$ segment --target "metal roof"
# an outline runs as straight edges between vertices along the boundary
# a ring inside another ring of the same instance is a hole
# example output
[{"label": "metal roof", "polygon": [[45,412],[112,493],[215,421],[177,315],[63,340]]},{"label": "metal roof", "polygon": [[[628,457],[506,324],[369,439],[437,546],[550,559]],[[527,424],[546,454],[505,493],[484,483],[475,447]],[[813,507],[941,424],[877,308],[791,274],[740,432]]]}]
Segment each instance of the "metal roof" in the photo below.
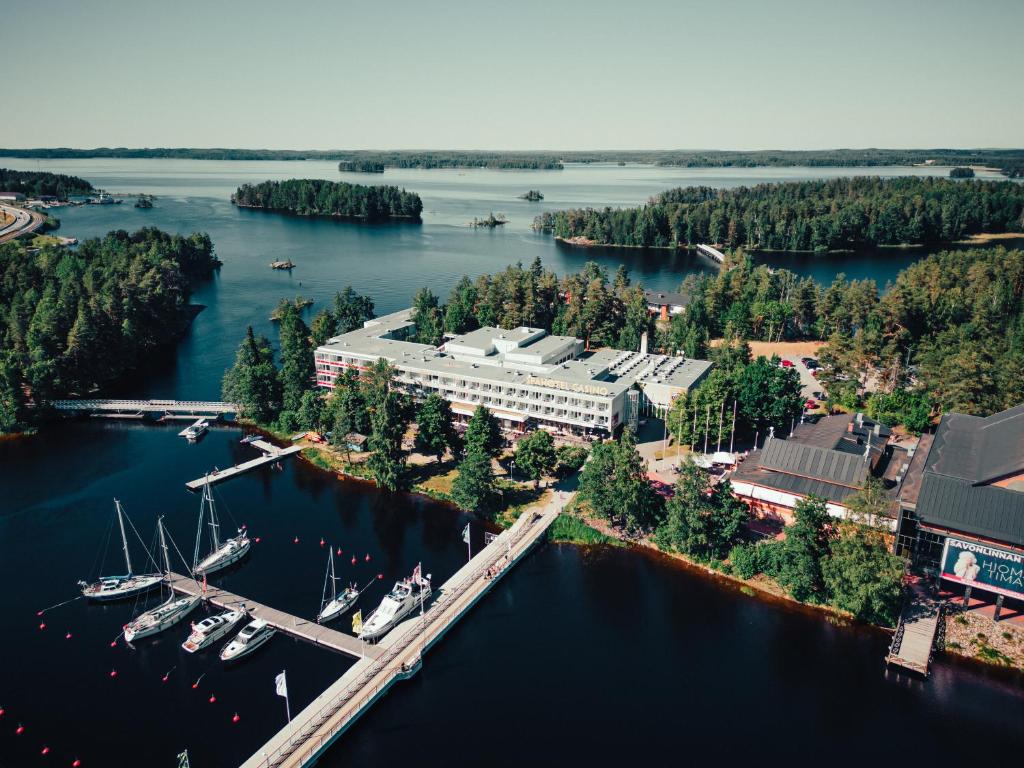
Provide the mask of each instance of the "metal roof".
[{"label": "metal roof", "polygon": [[970,533],[999,541],[1020,545],[1024,545],[1024,494],[996,486],[973,486],[968,480],[931,473],[925,473],[916,508],[916,514],[923,522]]},{"label": "metal roof", "polygon": [[861,488],[870,468],[863,457],[855,454],[821,448],[810,444],[771,438],[763,448],[759,463],[761,468],[857,489]]},{"label": "metal roof", "polygon": [[936,431],[934,442],[925,468],[926,472],[958,478],[976,484],[983,484],[1024,471],[1024,403],[1014,408],[986,417],[980,417],[954,413],[944,415]]}]

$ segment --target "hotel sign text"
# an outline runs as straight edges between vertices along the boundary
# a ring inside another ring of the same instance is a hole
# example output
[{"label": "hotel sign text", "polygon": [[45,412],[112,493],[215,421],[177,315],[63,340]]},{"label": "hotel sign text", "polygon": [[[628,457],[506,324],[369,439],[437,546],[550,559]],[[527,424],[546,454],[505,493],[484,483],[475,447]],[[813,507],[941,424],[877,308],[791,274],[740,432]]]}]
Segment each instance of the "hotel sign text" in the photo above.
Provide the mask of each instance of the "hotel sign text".
[{"label": "hotel sign text", "polygon": [[572,383],[549,378],[544,378],[533,376],[528,376],[525,383],[528,385],[540,386],[585,394],[600,395],[605,396],[609,394],[608,388],[600,386],[586,384]]}]

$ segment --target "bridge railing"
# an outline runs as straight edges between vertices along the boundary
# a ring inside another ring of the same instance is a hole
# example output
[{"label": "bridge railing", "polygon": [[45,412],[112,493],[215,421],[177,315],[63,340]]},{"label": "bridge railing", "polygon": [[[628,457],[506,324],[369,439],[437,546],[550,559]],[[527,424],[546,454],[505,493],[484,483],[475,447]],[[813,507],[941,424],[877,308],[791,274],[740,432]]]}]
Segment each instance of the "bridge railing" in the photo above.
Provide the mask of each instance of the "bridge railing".
[{"label": "bridge railing", "polygon": [[231,403],[216,401],[137,400],[95,399],[64,399],[52,401],[51,405],[58,410],[126,410],[136,409],[142,411],[180,410],[199,411],[234,412],[238,410],[238,405]]},{"label": "bridge railing", "polygon": [[[367,691],[366,686],[419,638],[428,635],[437,624],[436,637],[461,616],[462,611],[446,618],[442,616],[445,608],[463,595],[490,569],[529,533],[538,518],[534,516],[518,529],[512,528],[495,538],[490,547],[500,543],[477,567],[465,574],[453,588],[445,589],[424,613],[419,622],[411,625],[389,646],[387,651],[370,664],[363,672],[327,703],[306,718],[289,737],[288,743],[280,746],[272,754],[264,755],[260,765],[268,767],[279,766],[300,748],[309,747],[301,762],[309,761],[342,730],[348,726],[393,680],[400,673],[397,668]],[[342,707],[360,696],[350,713],[310,745],[314,733]],[[512,564],[510,560],[501,570]]]}]

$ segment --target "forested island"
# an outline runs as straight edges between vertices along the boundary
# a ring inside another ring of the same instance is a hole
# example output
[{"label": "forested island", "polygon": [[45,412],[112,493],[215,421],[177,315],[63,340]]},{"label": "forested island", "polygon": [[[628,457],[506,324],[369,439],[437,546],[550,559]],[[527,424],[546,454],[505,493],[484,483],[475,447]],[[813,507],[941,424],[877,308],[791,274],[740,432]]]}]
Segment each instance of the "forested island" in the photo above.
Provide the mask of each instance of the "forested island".
[{"label": "forested island", "polygon": [[544,199],[543,194],[538,190],[529,190],[529,191],[519,196],[519,198],[527,201],[536,202]]},{"label": "forested island", "polygon": [[375,164],[400,168],[454,168],[561,169],[564,163],[635,163],[698,168],[717,167],[849,167],[932,165],[945,166],[978,166],[996,168],[1009,177],[1024,176],[1024,149],[865,149],[736,151],[722,150],[617,150],[549,152],[543,151],[401,150],[293,150],[212,148],[121,148],[82,149],[60,148],[0,149],[0,156],[31,158],[158,158],[224,160],[328,160]]},{"label": "forested island", "polygon": [[89,181],[74,176],[35,171],[18,171],[4,168],[0,168],[0,190],[4,191],[21,193],[28,197],[52,196],[65,201],[69,195],[78,195],[87,194],[95,190]]},{"label": "forested island", "polygon": [[384,163],[368,160],[352,160],[348,161],[343,161],[339,163],[339,171],[344,172],[371,173],[383,173],[385,169]]},{"label": "forested island", "polygon": [[950,178],[958,178],[962,179],[971,178],[975,178],[975,171],[970,167],[957,166],[951,169],[949,175]]},{"label": "forested island", "polygon": [[423,203],[417,194],[394,186],[368,186],[313,179],[294,179],[285,181],[267,181],[257,184],[244,184],[230,198],[236,206],[291,213],[304,216],[324,216],[355,219],[370,222],[377,222],[400,218],[419,221]]},{"label": "forested island", "polygon": [[84,395],[124,379],[127,374],[152,364],[153,352],[183,335],[195,313],[187,305],[193,281],[209,276],[218,264],[209,235],[197,232],[183,238],[150,227],[131,233],[121,230],[83,241],[75,251],[52,246],[32,250],[16,242],[0,245],[0,305],[6,308],[0,322],[0,433],[25,429],[49,400],[73,394]]},{"label": "forested island", "polygon": [[1024,226],[1024,186],[1008,182],[960,181],[927,177],[882,178],[860,177],[820,181],[767,184],[723,190],[704,186],[670,189],[637,208],[576,209],[544,213],[535,218],[534,227],[563,239],[590,244],[642,247],[668,247],[712,243],[757,250],[811,251],[849,249],[865,246],[944,243],[955,241],[972,234],[1020,231]]}]

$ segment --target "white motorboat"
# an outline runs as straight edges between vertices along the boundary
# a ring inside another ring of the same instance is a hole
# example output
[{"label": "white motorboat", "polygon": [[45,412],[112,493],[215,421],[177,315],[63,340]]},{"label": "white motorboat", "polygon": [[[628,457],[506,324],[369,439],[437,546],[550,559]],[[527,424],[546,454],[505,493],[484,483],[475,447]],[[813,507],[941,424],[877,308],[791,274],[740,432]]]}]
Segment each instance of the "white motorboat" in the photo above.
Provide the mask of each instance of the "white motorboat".
[{"label": "white motorboat", "polygon": [[180,432],[179,436],[184,437],[189,441],[195,441],[207,431],[209,427],[209,421],[202,418]]},{"label": "white motorboat", "polygon": [[192,653],[204,649],[226,635],[247,614],[240,610],[230,610],[204,619],[191,625],[192,632],[181,647],[188,652]]},{"label": "white motorboat", "polygon": [[[175,625],[186,617],[200,603],[200,597],[191,595],[175,599],[172,591],[166,602],[153,609],[144,612],[130,622],[124,629],[125,641],[130,642],[156,634]],[[158,529],[165,562],[165,568],[169,580],[171,571],[169,556],[166,540],[166,536],[161,517],[158,521]]]},{"label": "white motorboat", "polygon": [[356,602],[360,593],[354,586],[350,586],[338,594],[337,589],[337,578],[335,574],[333,548],[329,552],[329,564],[322,597],[322,606],[317,618],[317,623],[324,623],[343,615]]},{"label": "white motorboat", "polygon": [[117,600],[137,595],[157,587],[163,581],[163,574],[134,574],[127,542],[123,511],[119,501],[115,498],[115,507],[122,543],[127,574],[116,576],[102,576],[97,581],[90,583],[83,581],[78,582],[82,592],[87,599],[99,601]]},{"label": "white motorboat", "polygon": [[254,619],[245,626],[234,639],[221,650],[219,658],[223,661],[230,661],[238,659],[254,651],[270,639],[276,630],[263,619]]},{"label": "white motorboat", "polygon": [[[218,518],[210,489],[208,476],[203,493],[194,553],[193,573],[195,577],[204,576],[225,568],[243,558],[248,552],[251,546],[250,539],[242,529],[238,530],[237,535],[222,542],[220,538]],[[207,508],[208,510],[211,548],[209,554],[200,561],[199,552],[202,539],[202,527]]]},{"label": "white motorboat", "polygon": [[362,625],[358,635],[361,639],[371,641],[379,638],[391,629],[418,606],[422,609],[424,603],[431,593],[429,576],[424,578],[421,573],[421,566],[417,565],[413,572],[412,577],[395,583],[394,587]]}]

